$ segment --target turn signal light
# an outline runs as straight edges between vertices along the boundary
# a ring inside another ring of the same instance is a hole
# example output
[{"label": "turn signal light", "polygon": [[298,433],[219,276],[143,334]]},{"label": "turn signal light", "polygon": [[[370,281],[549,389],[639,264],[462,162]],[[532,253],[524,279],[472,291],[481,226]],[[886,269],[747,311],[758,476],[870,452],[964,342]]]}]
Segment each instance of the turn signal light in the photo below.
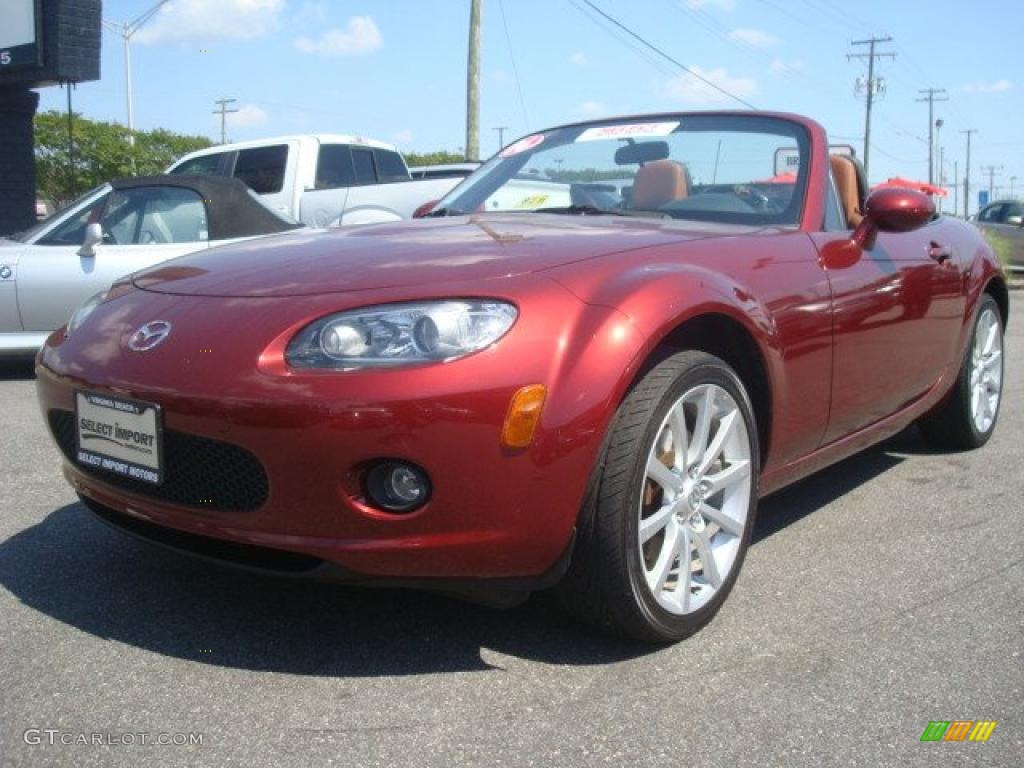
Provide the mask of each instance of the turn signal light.
[{"label": "turn signal light", "polygon": [[519,389],[513,396],[505,419],[501,437],[501,442],[504,447],[520,449],[528,447],[532,441],[535,431],[540,419],[547,393],[546,386],[539,384],[534,384]]}]

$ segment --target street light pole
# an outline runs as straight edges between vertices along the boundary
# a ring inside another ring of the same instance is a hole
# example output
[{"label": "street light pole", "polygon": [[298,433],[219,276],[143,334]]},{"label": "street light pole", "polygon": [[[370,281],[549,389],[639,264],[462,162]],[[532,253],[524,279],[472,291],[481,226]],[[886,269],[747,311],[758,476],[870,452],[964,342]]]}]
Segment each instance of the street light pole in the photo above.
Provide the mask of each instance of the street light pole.
[{"label": "street light pole", "polygon": [[115,22],[103,19],[103,25],[120,35],[123,39],[124,49],[127,114],[128,142],[130,146],[134,146],[134,123],[131,66],[130,41],[134,34],[154,16],[169,0],[162,0],[131,22]]}]

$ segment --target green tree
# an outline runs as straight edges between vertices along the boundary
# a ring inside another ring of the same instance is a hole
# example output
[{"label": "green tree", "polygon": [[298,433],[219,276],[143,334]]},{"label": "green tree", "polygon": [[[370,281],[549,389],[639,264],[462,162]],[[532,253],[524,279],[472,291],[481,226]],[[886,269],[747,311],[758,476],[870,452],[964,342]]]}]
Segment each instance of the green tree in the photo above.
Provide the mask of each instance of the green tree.
[{"label": "green tree", "polygon": [[163,129],[135,132],[135,147],[129,145],[127,128],[121,124],[86,119],[77,113],[73,113],[74,167],[70,166],[68,148],[68,124],[66,112],[49,111],[35,115],[35,149],[37,194],[61,206],[80,194],[111,179],[128,176],[161,173],[172,162],[183,154],[212,145],[206,137],[179,135]]},{"label": "green tree", "polygon": [[466,162],[463,154],[444,150],[434,152],[420,153],[411,152],[403,154],[409,168],[427,165],[459,163]]}]

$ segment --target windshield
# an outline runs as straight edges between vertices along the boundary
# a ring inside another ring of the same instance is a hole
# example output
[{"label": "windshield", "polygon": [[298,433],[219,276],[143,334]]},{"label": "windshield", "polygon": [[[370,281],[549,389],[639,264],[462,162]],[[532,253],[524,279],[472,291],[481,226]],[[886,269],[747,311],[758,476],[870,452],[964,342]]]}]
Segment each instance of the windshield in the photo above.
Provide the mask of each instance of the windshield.
[{"label": "windshield", "polygon": [[50,227],[53,223],[67,215],[71,211],[96,194],[107,185],[105,184],[90,190],[59,210],[38,222],[33,226],[23,231],[7,235],[8,239],[27,243],[37,235]]},{"label": "windshield", "polygon": [[680,115],[598,121],[532,134],[507,147],[437,205],[432,216],[477,212],[537,212],[649,216],[756,225],[798,225],[803,206],[809,154],[809,138],[803,126],[783,119],[753,115]]}]

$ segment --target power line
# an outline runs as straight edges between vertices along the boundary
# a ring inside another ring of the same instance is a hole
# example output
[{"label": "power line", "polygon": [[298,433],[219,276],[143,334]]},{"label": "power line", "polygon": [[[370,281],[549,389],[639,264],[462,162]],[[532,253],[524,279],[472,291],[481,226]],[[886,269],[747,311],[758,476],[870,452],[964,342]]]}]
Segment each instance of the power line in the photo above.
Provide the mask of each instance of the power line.
[{"label": "power line", "polygon": [[517,89],[518,97],[524,120],[524,131],[529,131],[530,125],[516,62],[503,2],[503,0],[499,0],[498,4],[502,20],[510,58]]},{"label": "power line", "polygon": [[588,8],[579,4],[578,0],[567,0],[569,4],[608,35],[632,51],[655,69],[667,76],[675,75],[675,70],[671,68],[665,63],[624,35],[601,18],[597,16]]},{"label": "power line", "polygon": [[221,107],[217,110],[213,110],[213,114],[219,114],[221,118],[221,144],[226,144],[226,115],[232,113],[237,113],[239,109],[228,109],[227,104],[238,102],[236,98],[223,98],[214,101]]},{"label": "power line", "polygon": [[875,80],[874,73],[874,63],[876,58],[888,57],[895,60],[895,53],[889,52],[876,53],[875,48],[877,43],[891,42],[892,38],[888,36],[883,38],[873,37],[865,40],[852,41],[850,45],[869,45],[869,52],[865,54],[847,54],[847,59],[868,59],[868,77],[866,87],[866,103],[863,165],[864,165],[865,178],[870,179],[869,170],[870,128],[872,107],[875,91],[880,82]]},{"label": "power line", "polygon": [[622,22],[606,13],[589,0],[581,0],[588,6],[604,18],[651,50],[676,66],[720,93],[751,109],[756,109],[755,106],[684,65],[661,49],[624,25]]}]

